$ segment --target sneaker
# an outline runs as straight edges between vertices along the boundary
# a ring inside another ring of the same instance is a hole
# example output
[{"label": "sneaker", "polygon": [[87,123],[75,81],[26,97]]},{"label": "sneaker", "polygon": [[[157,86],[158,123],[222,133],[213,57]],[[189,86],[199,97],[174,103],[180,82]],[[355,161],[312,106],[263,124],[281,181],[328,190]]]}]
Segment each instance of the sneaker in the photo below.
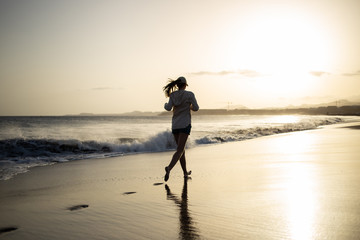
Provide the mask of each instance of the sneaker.
[{"label": "sneaker", "polygon": [[184,178],[187,178],[191,175],[192,171],[191,170],[187,172],[188,173],[184,175]]}]

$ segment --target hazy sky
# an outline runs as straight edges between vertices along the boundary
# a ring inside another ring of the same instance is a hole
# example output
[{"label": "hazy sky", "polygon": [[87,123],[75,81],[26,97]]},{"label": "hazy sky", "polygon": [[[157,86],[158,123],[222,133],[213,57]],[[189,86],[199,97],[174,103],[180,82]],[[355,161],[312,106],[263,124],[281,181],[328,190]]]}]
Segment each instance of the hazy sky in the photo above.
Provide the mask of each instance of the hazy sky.
[{"label": "hazy sky", "polygon": [[145,111],[162,111],[166,99],[161,89],[169,79],[183,75],[188,79],[189,89],[194,92],[201,108],[212,108],[225,107],[229,103],[251,107],[263,107],[295,105],[306,103],[319,103],[341,99],[360,100],[360,0],[286,0],[282,1],[260,0],[183,0],[179,1],[155,0],[71,0],[0,0],[0,115],[46,115],[75,114],[84,112],[99,113],[118,113],[136,110]]}]

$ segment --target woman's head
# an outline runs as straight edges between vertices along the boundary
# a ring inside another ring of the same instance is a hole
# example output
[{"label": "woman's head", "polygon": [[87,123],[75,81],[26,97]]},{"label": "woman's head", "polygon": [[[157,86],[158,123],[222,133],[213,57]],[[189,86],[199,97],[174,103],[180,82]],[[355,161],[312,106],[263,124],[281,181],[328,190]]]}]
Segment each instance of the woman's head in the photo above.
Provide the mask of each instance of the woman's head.
[{"label": "woman's head", "polygon": [[175,89],[185,89],[187,85],[188,86],[186,78],[181,76],[175,80],[171,79],[169,79],[169,83],[163,88],[163,92],[164,91],[166,96],[169,97],[170,95],[174,90]]}]

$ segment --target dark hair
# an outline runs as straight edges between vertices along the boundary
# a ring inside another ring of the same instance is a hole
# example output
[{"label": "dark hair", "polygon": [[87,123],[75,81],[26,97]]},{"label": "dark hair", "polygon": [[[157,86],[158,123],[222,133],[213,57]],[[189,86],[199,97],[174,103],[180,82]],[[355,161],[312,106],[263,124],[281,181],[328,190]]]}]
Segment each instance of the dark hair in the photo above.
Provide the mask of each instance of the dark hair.
[{"label": "dark hair", "polygon": [[179,89],[186,85],[186,83],[182,83],[181,81],[182,80],[178,78],[177,80],[169,79],[169,83],[164,87],[163,86],[163,90],[165,93],[166,97],[169,97],[170,95],[174,90],[175,89]]}]

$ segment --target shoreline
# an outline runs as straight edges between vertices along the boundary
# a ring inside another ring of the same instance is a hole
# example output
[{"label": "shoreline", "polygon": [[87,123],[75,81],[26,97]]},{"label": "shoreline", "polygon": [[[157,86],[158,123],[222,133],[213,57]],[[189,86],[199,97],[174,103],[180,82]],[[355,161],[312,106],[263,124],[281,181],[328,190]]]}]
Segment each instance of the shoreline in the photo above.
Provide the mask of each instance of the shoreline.
[{"label": "shoreline", "polygon": [[320,127],[318,129],[278,134],[244,141],[204,146],[185,150],[189,169],[193,171],[191,180],[184,181],[179,163],[175,166],[167,183],[163,182],[164,167],[170,160],[172,152],[138,154],[104,159],[87,159],[33,168],[28,172],[0,182],[0,229],[11,229],[0,234],[2,239],[145,239],[199,239],[231,239],[236,238],[259,239],[315,239],[319,238],[342,239],[356,239],[359,234],[360,196],[358,186],[360,179],[358,172],[360,168],[358,144],[360,137],[360,123],[342,123]]},{"label": "shoreline", "polygon": [[[26,138],[22,139],[12,138],[0,141],[0,148],[5,149],[2,156],[3,160],[8,158],[8,161],[2,162],[0,181],[7,180],[19,174],[30,171],[35,167],[57,164],[64,162],[91,159],[103,159],[115,157],[124,157],[138,153],[145,154],[156,152],[163,152],[172,151],[169,146],[176,147],[171,132],[167,131],[161,131],[154,135],[150,135],[146,138],[141,139],[133,138],[119,138],[119,142],[93,139],[85,140],[74,138],[67,139],[67,136],[58,139],[48,138]],[[187,144],[191,149],[199,146],[231,142],[245,141],[250,139],[290,132],[303,131],[311,129],[315,129],[324,125],[328,125],[355,121],[359,119],[355,118],[346,119],[338,118],[316,118],[309,121],[305,118],[298,122],[281,123],[280,125],[268,126],[249,126],[239,130],[221,131],[213,133],[211,132],[201,135],[203,128],[198,132],[194,131]],[[168,145],[164,144],[166,140]]]}]

